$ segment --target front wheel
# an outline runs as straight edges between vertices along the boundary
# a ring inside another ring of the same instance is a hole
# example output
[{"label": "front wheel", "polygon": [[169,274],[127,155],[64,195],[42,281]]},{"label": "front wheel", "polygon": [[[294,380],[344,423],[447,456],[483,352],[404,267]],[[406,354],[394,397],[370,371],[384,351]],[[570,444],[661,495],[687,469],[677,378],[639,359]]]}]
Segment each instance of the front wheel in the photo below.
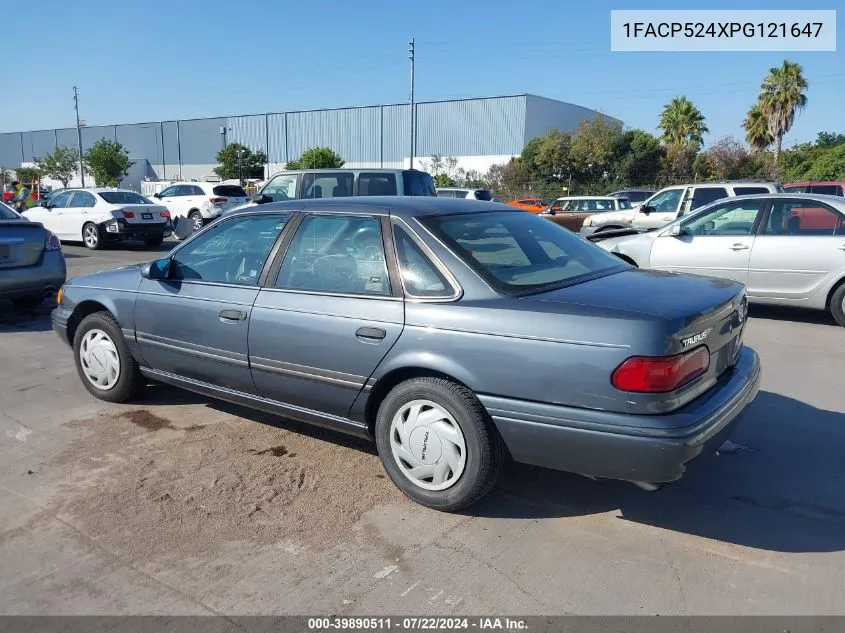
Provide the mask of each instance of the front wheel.
[{"label": "front wheel", "polygon": [[74,336],[73,347],[76,367],[83,384],[90,393],[101,400],[119,403],[132,399],[145,384],[137,364],[128,348],[120,327],[110,313],[102,311],[87,315],[80,323]]},{"label": "front wheel", "polygon": [[457,511],[478,501],[492,489],[496,482],[505,459],[505,448],[502,440],[482,405],[469,389],[447,380],[431,377],[420,377],[401,383],[392,390],[381,404],[377,416],[375,432],[379,455],[390,478],[408,497],[425,506],[443,511]]},{"label": "front wheel", "polygon": [[85,246],[91,250],[98,250],[102,248],[102,236],[99,227],[93,223],[87,223],[83,226],[82,235]]},{"label": "front wheel", "polygon": [[845,284],[843,284],[832,294],[830,305],[830,311],[835,321],[841,326],[845,327]]}]

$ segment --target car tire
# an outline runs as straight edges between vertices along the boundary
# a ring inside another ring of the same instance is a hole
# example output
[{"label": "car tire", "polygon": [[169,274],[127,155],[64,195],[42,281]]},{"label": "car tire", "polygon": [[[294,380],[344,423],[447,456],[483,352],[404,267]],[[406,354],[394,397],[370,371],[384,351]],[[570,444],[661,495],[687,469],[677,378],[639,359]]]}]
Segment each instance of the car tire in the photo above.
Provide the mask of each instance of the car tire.
[{"label": "car tire", "polygon": [[11,299],[11,302],[16,309],[21,310],[31,310],[40,306],[43,302],[45,298],[43,295],[32,295],[30,296],[16,297]]},{"label": "car tire", "polygon": [[157,238],[153,238],[144,240],[145,245],[149,248],[155,248],[160,247],[163,242],[164,238],[162,236]]},{"label": "car tire", "polygon": [[193,231],[198,231],[203,227],[205,223],[204,219],[199,211],[192,211],[188,216],[192,224]]},{"label": "car tire", "polygon": [[842,284],[832,295],[830,303],[830,311],[834,319],[840,326],[845,327],[845,284]]},{"label": "car tire", "polygon": [[89,222],[82,227],[82,239],[85,246],[91,250],[100,250],[103,245],[102,232],[96,224]]},{"label": "car tire", "polygon": [[99,399],[116,403],[126,402],[136,396],[146,383],[140,371],[138,365],[128,348],[120,327],[110,313],[102,311],[87,315],[78,326],[74,336],[73,345],[75,365],[82,383],[90,393]]},{"label": "car tire", "polygon": [[448,380],[432,377],[419,377],[402,382],[391,390],[379,407],[375,427],[375,433],[378,452],[389,477],[405,495],[422,505],[442,511],[457,511],[476,503],[493,488],[504,464],[506,452],[503,441],[484,408],[470,389]]}]

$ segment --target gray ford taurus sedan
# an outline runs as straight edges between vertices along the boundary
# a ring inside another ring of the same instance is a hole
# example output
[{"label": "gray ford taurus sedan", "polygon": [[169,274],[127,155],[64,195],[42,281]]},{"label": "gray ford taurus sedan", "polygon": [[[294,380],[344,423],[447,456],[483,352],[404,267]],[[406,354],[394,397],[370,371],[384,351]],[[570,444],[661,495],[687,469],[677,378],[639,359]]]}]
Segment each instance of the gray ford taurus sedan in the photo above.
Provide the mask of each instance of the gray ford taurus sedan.
[{"label": "gray ford taurus sedan", "polygon": [[132,398],[150,379],[262,410],[374,439],[388,476],[414,501],[440,510],[456,510],[474,503],[493,487],[505,458],[594,477],[628,480],[650,490],[681,477],[690,461],[719,447],[758,391],[760,370],[757,354],[741,343],[747,308],[744,287],[734,281],[636,269],[552,222],[503,204],[436,198],[379,198],[294,201],[266,204],[219,219],[153,263],[77,277],[67,283],[52,317],[55,331],[72,345],[81,382],[97,398],[118,403]]}]

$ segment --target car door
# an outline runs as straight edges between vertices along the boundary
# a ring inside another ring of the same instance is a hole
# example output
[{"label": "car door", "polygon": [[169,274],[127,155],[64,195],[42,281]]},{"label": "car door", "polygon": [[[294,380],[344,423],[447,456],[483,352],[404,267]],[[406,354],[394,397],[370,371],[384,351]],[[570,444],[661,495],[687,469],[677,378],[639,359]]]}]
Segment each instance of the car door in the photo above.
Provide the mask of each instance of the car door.
[{"label": "car door", "polygon": [[155,370],[219,387],[247,393],[255,392],[249,367],[247,339],[253,303],[258,295],[260,273],[274,244],[291,215],[279,213],[261,214],[232,217],[184,244],[169,257],[169,274],[166,280],[143,279],[139,287],[135,307],[136,339],[146,363]]},{"label": "car door", "polygon": [[633,226],[641,228],[659,228],[675,219],[684,199],[685,187],[666,189],[656,194],[642,205],[638,209],[633,221]]},{"label": "car door", "polygon": [[801,301],[810,298],[827,285],[832,276],[840,274],[845,268],[845,216],[831,206],[811,199],[797,197],[793,199],[777,199],[772,202],[765,225],[754,242],[751,254],[748,286],[750,295],[759,298],[793,300]]},{"label": "car door", "polygon": [[69,236],[69,239],[82,239],[82,229],[86,222],[92,222],[97,223],[98,221],[94,214],[94,207],[96,204],[96,199],[90,192],[84,191],[74,191],[66,203],[62,216],[61,223],[65,234]]},{"label": "car door", "polygon": [[[30,220],[41,223],[46,229],[51,231],[61,239],[68,239],[68,235],[65,232],[65,228],[62,223],[64,212],[64,205],[70,198],[72,191],[65,191],[55,195],[48,203],[48,206],[42,207],[34,207],[25,211],[23,215]],[[81,239],[81,233],[69,239]]]},{"label": "car door", "polygon": [[178,185],[173,185],[162,190],[157,197],[160,202],[165,205],[170,212],[171,218],[175,220],[178,216],[186,217],[186,212],[182,207],[182,199],[180,194]]},{"label": "car door", "polygon": [[668,231],[656,238],[652,246],[649,263],[651,268],[713,276],[748,283],[750,254],[753,246],[762,203],[757,199],[725,202],[679,222],[680,234],[672,235]]},{"label": "car door", "polygon": [[398,338],[404,326],[404,305],[395,275],[389,272],[387,260],[393,253],[393,248],[386,248],[387,216],[354,213],[354,206],[349,213],[326,213],[303,211],[302,219],[284,253],[279,254],[278,274],[261,290],[253,308],[249,336],[250,362],[255,385],[261,396],[299,407],[345,417],[358,394],[367,386],[371,374]]}]

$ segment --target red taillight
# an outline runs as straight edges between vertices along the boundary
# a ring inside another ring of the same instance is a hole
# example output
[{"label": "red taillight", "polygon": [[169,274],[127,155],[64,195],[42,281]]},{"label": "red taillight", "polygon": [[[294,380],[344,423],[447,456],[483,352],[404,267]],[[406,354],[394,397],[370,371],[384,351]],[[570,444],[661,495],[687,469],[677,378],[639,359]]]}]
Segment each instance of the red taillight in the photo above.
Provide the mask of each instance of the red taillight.
[{"label": "red taillight", "polygon": [[672,356],[652,357],[632,357],[623,362],[613,373],[611,383],[618,389],[631,392],[659,393],[672,391],[688,383],[706,372],[709,367],[710,355],[706,347],[702,346],[686,353]]},{"label": "red taillight", "polygon": [[228,202],[229,201],[225,198],[212,198],[208,201],[213,205],[224,204]]},{"label": "red taillight", "polygon": [[128,219],[132,219],[135,218],[135,214],[134,212],[124,211],[123,214],[124,218]]},{"label": "red taillight", "polygon": [[61,248],[61,244],[59,238],[54,234],[48,231],[45,244],[45,250],[58,250]]},{"label": "red taillight", "polygon": [[171,217],[169,210],[165,210],[160,212],[160,217],[167,219],[170,219]]}]

